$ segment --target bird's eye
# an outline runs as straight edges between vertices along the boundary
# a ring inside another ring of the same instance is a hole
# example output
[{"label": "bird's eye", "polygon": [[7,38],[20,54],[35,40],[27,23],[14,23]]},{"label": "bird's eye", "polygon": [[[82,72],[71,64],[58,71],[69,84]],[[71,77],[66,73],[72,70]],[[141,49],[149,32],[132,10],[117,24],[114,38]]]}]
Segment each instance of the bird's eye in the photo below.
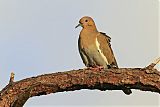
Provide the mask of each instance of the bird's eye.
[{"label": "bird's eye", "polygon": [[85,22],[88,22],[88,20],[85,20]]}]

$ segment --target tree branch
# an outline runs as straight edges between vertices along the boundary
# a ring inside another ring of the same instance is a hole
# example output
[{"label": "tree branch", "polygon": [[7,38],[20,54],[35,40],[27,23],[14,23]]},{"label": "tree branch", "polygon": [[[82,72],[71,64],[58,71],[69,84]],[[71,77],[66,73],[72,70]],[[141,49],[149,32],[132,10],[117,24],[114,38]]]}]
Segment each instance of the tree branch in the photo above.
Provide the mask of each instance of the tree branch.
[{"label": "tree branch", "polygon": [[[84,69],[74,70],[63,72],[54,73],[41,75],[38,76],[25,79],[15,82],[12,80],[5,88],[0,91],[0,107],[22,107],[27,100],[31,97],[43,95],[46,95],[52,93],[67,91],[71,91],[83,89],[97,89],[102,91],[109,90],[121,90],[125,87],[129,88],[130,89],[138,89],[144,91],[148,91],[155,92],[160,94],[160,72],[152,67],[156,66],[150,66],[151,64],[148,67],[144,68],[130,68],[108,69],[97,72],[94,72],[88,69]],[[13,74],[11,78],[14,78]]]}]

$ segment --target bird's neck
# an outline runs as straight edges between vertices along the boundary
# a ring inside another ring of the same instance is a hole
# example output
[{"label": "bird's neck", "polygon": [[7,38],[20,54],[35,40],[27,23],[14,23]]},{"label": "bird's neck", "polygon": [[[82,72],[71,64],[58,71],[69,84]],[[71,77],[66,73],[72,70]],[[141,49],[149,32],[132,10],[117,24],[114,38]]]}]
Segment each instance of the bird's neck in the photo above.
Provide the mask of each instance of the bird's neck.
[{"label": "bird's neck", "polygon": [[80,33],[80,36],[83,38],[89,38],[87,39],[91,38],[90,39],[95,37],[95,39],[98,33],[98,31],[96,30],[91,29],[93,30],[89,29],[87,29],[83,28]]},{"label": "bird's neck", "polygon": [[95,28],[91,27],[92,28],[86,27],[88,28],[83,28],[81,32],[90,33],[95,33],[99,31]]}]

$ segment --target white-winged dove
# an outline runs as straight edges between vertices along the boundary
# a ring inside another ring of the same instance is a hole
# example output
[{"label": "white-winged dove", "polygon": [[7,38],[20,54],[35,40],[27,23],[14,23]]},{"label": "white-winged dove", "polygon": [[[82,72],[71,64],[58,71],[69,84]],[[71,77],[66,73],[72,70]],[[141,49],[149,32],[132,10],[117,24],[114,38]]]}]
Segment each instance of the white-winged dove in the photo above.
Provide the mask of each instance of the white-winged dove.
[{"label": "white-winged dove", "polygon": [[87,16],[80,18],[80,20],[78,26],[75,27],[81,26],[84,28],[81,30],[78,42],[79,50],[81,57],[84,63],[87,67],[96,67],[101,66],[105,68],[112,67],[117,67],[118,69],[118,66],[114,56],[113,52],[111,48],[110,40],[111,38],[104,33],[98,31],[94,22],[92,18]]},{"label": "white-winged dove", "polygon": [[[95,68],[113,68],[118,68],[118,66],[112,50],[110,42],[111,38],[104,33],[98,31],[95,24],[93,19],[91,17],[85,16],[81,18],[78,25],[77,24],[76,29],[78,26],[82,26],[83,29],[82,29],[80,33],[78,42],[79,52],[84,64],[85,64],[86,67]],[[124,93],[129,94],[131,93],[131,90],[127,89],[123,89]]]}]

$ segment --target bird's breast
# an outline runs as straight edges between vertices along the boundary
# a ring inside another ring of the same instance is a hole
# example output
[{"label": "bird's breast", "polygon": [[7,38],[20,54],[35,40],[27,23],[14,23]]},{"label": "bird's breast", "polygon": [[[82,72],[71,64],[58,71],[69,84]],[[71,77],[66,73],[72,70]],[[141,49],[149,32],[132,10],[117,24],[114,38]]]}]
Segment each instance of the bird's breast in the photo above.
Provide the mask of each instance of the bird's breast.
[{"label": "bird's breast", "polygon": [[82,31],[80,34],[80,44],[83,48],[87,48],[87,49],[96,47],[96,35],[93,34],[89,32],[90,33]]}]

